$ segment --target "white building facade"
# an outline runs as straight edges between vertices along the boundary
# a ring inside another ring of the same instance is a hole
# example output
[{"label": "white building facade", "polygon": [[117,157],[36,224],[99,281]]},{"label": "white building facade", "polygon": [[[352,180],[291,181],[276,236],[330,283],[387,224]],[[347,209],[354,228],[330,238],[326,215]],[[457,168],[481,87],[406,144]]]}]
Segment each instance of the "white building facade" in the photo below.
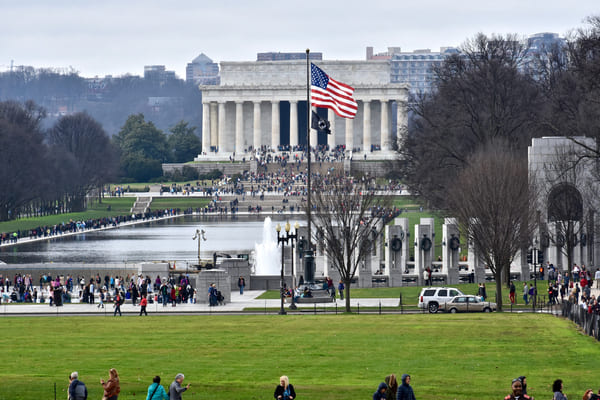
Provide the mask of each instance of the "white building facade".
[{"label": "white building facade", "polygon": [[[307,126],[307,67],[305,61],[263,61],[259,62],[221,62],[221,84],[217,86],[200,86],[203,96],[203,114],[202,133],[203,154],[198,156],[198,160],[208,157],[238,155],[258,149],[271,149],[292,148],[306,144]],[[408,85],[390,83],[390,61],[318,61],[318,66],[336,80],[355,87],[354,98],[358,101],[359,110],[354,120],[337,117],[331,110],[320,110],[319,113],[330,121],[332,134],[319,140],[316,131],[311,130],[311,146],[320,143],[332,147],[344,145],[347,150],[378,155],[391,154],[399,135],[405,134],[407,123],[406,106],[408,94]]]}]

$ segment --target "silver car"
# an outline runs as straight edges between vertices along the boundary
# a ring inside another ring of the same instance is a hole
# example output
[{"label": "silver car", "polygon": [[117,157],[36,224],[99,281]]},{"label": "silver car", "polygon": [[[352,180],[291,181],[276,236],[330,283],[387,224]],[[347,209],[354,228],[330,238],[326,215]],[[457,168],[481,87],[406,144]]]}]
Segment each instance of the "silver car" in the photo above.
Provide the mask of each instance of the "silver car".
[{"label": "silver car", "polygon": [[483,301],[480,296],[466,295],[460,295],[453,298],[449,301],[443,304],[440,308],[447,312],[453,313],[462,312],[491,312],[496,310],[498,304],[491,302]]}]

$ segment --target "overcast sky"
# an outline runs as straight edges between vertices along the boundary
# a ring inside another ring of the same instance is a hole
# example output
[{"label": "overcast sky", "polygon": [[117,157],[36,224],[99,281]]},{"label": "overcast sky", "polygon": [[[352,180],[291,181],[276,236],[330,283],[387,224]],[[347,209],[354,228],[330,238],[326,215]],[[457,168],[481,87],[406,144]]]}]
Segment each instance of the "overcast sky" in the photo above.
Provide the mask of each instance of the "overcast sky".
[{"label": "overcast sky", "polygon": [[0,71],[7,71],[13,59],[15,65],[31,65],[37,67],[73,68],[84,76],[134,74],[143,75],[143,65],[162,64],[185,79],[185,65],[202,52],[216,61],[256,60],[256,52],[277,51],[321,51],[326,59],[365,59],[365,46],[373,46],[376,53],[385,51],[388,46],[399,46],[405,51],[424,48],[438,49],[442,46],[457,46],[477,33],[515,33],[526,35],[542,32],[554,32],[564,35],[574,28],[582,27],[586,16],[600,13],[600,0],[464,0],[460,1],[422,0],[280,0],[276,1],[260,0],[42,0],[0,0]]}]

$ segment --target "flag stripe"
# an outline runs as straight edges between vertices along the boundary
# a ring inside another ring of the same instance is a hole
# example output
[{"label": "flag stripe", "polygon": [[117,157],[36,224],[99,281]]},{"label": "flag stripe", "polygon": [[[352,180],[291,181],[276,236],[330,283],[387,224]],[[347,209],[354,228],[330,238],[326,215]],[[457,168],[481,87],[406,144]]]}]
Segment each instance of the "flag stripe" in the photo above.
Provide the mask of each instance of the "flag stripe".
[{"label": "flag stripe", "polygon": [[314,64],[311,63],[311,105],[319,107],[323,107],[331,109],[339,116],[345,118],[354,118],[357,112],[358,107],[356,102],[353,97],[354,89],[348,85],[330,78],[327,74]]}]

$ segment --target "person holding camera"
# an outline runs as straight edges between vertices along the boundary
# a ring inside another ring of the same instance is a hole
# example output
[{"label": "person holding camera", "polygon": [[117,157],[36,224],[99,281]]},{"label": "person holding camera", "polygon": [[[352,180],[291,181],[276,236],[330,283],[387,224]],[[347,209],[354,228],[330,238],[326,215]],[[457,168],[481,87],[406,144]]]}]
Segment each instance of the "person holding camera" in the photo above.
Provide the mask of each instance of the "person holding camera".
[{"label": "person holding camera", "polygon": [[175,379],[171,384],[169,388],[169,400],[182,400],[182,393],[189,389],[190,385],[189,383],[184,387],[182,384],[185,377],[183,373],[178,373],[175,378]]},{"label": "person holding camera", "polygon": [[285,375],[280,377],[280,384],[276,388],[274,394],[274,398],[277,400],[293,400],[297,397],[293,386],[289,382],[289,378]]}]

